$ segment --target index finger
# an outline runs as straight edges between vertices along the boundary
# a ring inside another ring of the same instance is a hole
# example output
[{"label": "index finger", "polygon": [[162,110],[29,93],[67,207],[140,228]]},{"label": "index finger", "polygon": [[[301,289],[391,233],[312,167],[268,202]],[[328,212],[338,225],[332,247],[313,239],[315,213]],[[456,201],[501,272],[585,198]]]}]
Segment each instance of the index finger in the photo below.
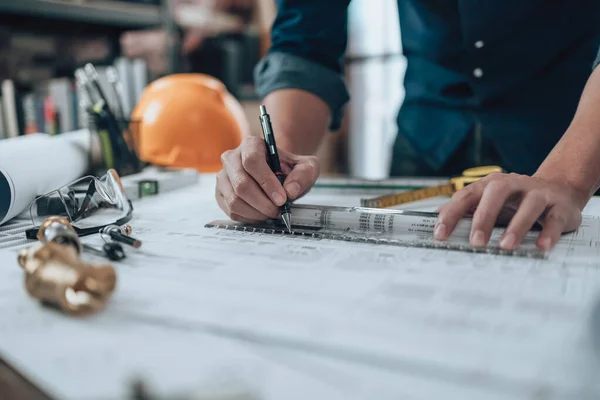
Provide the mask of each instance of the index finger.
[{"label": "index finger", "polygon": [[263,191],[276,205],[280,206],[284,204],[286,200],[286,194],[281,184],[269,166],[266,159],[266,153],[265,142],[261,139],[257,137],[247,138],[241,148],[241,156],[242,166],[246,171],[259,185]]},{"label": "index finger", "polygon": [[478,182],[470,185],[460,190],[454,194],[449,202],[443,206],[439,212],[437,222],[434,231],[434,236],[435,240],[447,240],[453,232],[461,218],[468,214],[480,201],[482,194],[484,185]]}]

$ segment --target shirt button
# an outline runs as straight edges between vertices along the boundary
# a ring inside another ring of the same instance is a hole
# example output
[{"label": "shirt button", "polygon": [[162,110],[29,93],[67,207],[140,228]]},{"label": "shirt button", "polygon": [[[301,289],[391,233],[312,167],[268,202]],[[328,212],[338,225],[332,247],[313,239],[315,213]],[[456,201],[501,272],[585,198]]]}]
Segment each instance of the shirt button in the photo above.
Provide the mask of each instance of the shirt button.
[{"label": "shirt button", "polygon": [[473,73],[474,77],[479,78],[481,78],[483,75],[483,70],[481,68],[477,68],[473,70]]},{"label": "shirt button", "polygon": [[481,40],[480,40],[476,42],[475,42],[474,46],[478,49],[479,49],[483,48],[485,43]]}]

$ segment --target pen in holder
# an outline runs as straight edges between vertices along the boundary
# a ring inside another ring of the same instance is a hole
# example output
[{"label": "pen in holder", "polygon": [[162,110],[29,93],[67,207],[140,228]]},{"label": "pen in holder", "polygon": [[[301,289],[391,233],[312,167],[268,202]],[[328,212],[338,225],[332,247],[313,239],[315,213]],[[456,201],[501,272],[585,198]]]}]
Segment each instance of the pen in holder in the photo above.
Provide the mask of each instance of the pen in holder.
[{"label": "pen in holder", "polygon": [[[98,135],[101,150],[104,169],[114,169],[122,176],[133,174],[141,171],[144,165],[137,155],[136,144],[131,128],[136,123],[125,116],[121,106],[111,108],[106,96],[99,83],[98,74],[92,64],[87,64],[84,69],[79,69],[75,71],[76,82],[81,94],[80,105],[87,113],[88,127],[92,133]],[[116,71],[111,71],[110,75],[116,75]],[[110,79],[115,84],[115,76]]]},{"label": "pen in holder", "polygon": [[118,137],[110,132],[115,130],[117,125],[108,123],[101,113],[93,109],[89,109],[89,122],[88,124],[90,131],[98,135],[103,163],[103,170],[114,168],[121,176],[125,176],[140,172],[146,164],[138,158],[136,150],[136,143],[130,127],[136,126],[137,122],[128,120],[118,121],[120,126],[126,126]]}]

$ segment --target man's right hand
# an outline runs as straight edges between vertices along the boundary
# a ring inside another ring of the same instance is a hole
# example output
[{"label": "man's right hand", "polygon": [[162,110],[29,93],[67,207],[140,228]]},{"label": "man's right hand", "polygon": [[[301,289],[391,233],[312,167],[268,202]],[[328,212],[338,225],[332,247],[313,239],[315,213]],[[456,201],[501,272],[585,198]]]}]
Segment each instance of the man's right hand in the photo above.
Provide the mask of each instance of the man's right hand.
[{"label": "man's right hand", "polygon": [[216,199],[221,209],[233,220],[252,223],[279,216],[279,207],[285,203],[286,199],[294,200],[302,196],[312,187],[319,174],[319,162],[315,156],[300,156],[278,149],[282,171],[287,177],[284,183],[283,187],[267,163],[265,141],[259,137],[247,137],[238,148],[224,152],[221,157],[223,168],[217,175],[216,192]]}]

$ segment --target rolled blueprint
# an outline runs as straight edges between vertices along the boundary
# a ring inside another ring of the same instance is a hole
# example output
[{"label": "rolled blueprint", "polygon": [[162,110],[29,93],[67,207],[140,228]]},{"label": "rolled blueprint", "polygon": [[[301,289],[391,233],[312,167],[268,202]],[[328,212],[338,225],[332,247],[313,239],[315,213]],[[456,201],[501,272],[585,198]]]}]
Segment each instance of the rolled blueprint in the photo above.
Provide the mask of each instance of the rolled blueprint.
[{"label": "rolled blueprint", "polygon": [[41,133],[17,137],[0,141],[0,225],[23,212],[37,196],[59,188],[85,175],[90,168],[90,163],[92,148],[92,138],[89,130],[81,130],[53,136]]}]

